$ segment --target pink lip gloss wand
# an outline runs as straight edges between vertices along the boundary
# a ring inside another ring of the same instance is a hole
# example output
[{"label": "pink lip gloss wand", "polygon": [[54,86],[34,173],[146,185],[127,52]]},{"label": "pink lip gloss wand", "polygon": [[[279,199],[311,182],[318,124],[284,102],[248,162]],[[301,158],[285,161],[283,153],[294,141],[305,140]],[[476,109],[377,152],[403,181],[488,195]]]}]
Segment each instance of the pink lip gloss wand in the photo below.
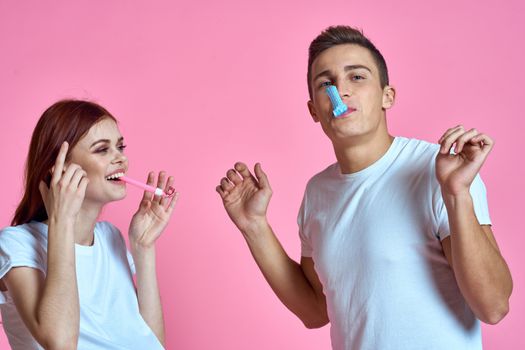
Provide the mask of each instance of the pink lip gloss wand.
[{"label": "pink lip gloss wand", "polygon": [[130,184],[138,187],[142,189],[153,193],[158,196],[168,197],[172,197],[176,193],[175,188],[174,188],[170,186],[166,192],[164,192],[161,188],[157,188],[149,185],[130,178],[126,176],[120,176],[119,180]]}]

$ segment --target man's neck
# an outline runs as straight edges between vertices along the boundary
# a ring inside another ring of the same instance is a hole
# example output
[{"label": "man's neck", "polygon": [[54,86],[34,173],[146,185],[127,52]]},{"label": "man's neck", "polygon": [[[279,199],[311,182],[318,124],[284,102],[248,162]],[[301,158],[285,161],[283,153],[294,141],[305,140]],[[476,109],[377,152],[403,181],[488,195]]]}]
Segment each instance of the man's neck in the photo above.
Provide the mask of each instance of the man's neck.
[{"label": "man's neck", "polygon": [[374,163],[382,157],[389,149],[394,139],[395,138],[386,132],[366,137],[362,137],[359,141],[344,145],[334,145],[334,150],[340,169],[343,174],[349,174],[357,172],[366,168]]}]

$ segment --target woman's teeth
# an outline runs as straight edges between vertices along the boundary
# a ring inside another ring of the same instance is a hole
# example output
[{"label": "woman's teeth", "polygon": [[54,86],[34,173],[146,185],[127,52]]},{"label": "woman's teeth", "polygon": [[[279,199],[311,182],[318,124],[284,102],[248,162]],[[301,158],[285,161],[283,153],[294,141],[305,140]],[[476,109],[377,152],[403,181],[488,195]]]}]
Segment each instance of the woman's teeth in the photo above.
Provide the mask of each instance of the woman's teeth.
[{"label": "woman's teeth", "polygon": [[106,180],[118,180],[120,177],[124,176],[124,173],[117,173],[110,175],[106,177]]}]

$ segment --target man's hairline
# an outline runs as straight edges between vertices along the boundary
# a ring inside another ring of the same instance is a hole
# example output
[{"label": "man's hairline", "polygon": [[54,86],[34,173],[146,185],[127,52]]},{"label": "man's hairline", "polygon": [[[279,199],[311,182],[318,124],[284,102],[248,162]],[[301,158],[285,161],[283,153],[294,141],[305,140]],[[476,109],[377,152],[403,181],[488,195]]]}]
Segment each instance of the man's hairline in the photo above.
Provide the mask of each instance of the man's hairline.
[{"label": "man's hairline", "polygon": [[[365,46],[358,43],[340,43],[335,45],[334,45],[323,50],[319,52],[315,58],[311,63],[308,70],[310,74],[308,81],[309,93],[310,100],[313,100],[313,94],[314,90],[313,85],[314,81],[318,78],[318,74],[314,80],[313,75],[313,67],[318,58],[326,51],[330,49],[338,46],[347,45],[351,45],[360,47],[365,49],[371,56],[374,65],[378,75],[380,87],[382,84],[381,77],[379,68],[379,64],[373,54],[371,49]],[[384,89],[386,87],[391,85],[385,82],[385,86],[380,88]]]}]

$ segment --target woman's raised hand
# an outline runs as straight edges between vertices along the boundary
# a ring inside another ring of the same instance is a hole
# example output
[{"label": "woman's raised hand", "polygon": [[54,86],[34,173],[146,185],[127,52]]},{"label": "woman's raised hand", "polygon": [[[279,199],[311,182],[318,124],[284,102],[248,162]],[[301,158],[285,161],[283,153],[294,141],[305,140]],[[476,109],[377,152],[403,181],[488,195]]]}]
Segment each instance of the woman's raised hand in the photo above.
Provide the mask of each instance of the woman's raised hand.
[{"label": "woman's raised hand", "polygon": [[39,185],[39,189],[48,215],[48,220],[66,220],[70,219],[75,221],[82,205],[89,180],[85,171],[79,165],[72,163],[65,165],[66,156],[69,146],[67,142],[64,142],[59,151],[55,164],[51,170],[52,175],[49,188],[42,180]]}]

